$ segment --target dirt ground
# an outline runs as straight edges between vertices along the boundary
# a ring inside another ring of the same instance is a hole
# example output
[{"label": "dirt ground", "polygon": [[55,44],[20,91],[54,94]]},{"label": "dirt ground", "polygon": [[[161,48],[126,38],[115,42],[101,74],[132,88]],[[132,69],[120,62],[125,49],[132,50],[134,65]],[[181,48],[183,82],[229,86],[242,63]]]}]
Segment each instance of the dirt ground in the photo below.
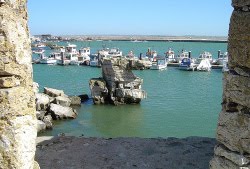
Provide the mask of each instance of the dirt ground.
[{"label": "dirt ground", "polygon": [[60,136],[62,137],[39,137],[37,141],[36,161],[38,161],[41,169],[209,169],[209,162],[213,155],[213,149],[216,144],[216,140],[211,138],[192,137],[184,138],[185,139],[169,138],[166,139],[158,138],[147,139],[143,138],[112,138],[114,139],[96,138],[72,137]]}]

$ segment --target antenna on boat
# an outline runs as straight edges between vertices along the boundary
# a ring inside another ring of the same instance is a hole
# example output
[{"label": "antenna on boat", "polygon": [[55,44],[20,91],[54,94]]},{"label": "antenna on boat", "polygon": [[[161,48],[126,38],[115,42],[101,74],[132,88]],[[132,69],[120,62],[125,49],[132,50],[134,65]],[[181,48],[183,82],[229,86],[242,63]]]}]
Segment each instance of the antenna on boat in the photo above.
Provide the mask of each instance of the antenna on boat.
[{"label": "antenna on boat", "polygon": [[220,58],[221,52],[222,51],[218,50],[218,58]]},{"label": "antenna on boat", "polygon": [[191,51],[188,52],[188,57],[191,58]]}]

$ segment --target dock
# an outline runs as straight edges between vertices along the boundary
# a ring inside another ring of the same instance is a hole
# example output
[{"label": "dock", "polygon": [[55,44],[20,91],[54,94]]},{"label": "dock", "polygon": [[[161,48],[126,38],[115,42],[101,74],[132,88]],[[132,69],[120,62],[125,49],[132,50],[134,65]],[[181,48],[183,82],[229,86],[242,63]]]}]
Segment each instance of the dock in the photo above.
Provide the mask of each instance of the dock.
[{"label": "dock", "polygon": [[[168,63],[168,67],[179,67],[180,64],[178,63]],[[223,65],[211,65],[212,67],[210,68],[215,69],[222,69],[223,67]]]}]

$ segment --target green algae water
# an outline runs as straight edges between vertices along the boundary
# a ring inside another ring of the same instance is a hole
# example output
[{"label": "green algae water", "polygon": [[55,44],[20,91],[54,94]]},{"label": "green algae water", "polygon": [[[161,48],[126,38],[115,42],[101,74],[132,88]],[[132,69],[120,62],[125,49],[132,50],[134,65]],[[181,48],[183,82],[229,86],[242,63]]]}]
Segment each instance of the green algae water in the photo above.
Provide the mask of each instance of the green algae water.
[{"label": "green algae water", "polygon": [[[169,67],[165,70],[161,71],[154,70],[134,71],[135,74],[144,80],[142,87],[148,94],[148,98],[144,100],[138,105],[123,105],[119,106],[107,105],[93,105],[91,100],[83,103],[81,107],[76,107],[79,114],[77,118],[73,120],[59,121],[54,121],[54,126],[53,130],[41,133],[40,135],[57,135],[64,132],[67,135],[93,137],[141,137],[145,138],[166,137],[181,137],[194,136],[215,137],[215,132],[217,123],[218,115],[221,109],[222,93],[222,74],[221,70],[213,70],[210,72],[191,72],[181,71],[176,68]],[[101,69],[85,66],[58,66],[40,65],[33,65],[34,73],[34,81],[38,82],[40,86],[40,91],[42,91],[44,86],[55,88],[63,90],[68,95],[79,95],[85,93],[90,94],[88,83],[90,78],[101,76]],[[216,58],[218,50],[226,51],[227,47],[227,43],[202,43],[180,42],[150,42],[136,43],[125,41],[98,42],[93,41],[91,42],[71,42],[81,47],[90,46],[93,54],[104,45],[107,47],[119,47],[125,55],[128,51],[133,50],[136,54],[145,53],[148,47],[155,50],[162,55],[171,47],[176,53],[182,49],[192,52],[193,57],[197,57],[202,51],[208,51],[212,53],[214,58]],[[47,53],[52,52],[48,50]]]}]

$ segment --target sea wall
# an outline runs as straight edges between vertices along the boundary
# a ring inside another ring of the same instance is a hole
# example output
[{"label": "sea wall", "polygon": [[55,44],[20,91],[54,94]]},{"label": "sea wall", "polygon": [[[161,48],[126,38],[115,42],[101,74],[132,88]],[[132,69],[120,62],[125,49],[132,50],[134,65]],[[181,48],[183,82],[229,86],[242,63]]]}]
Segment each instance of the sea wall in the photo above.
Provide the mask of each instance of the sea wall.
[{"label": "sea wall", "polygon": [[16,1],[18,0],[1,0],[0,3],[0,168],[8,168],[29,169],[38,167],[34,161],[35,149],[36,130],[35,103],[34,92],[32,87],[33,83],[32,78],[31,54],[29,32],[27,25],[27,13],[26,0]]},{"label": "sea wall", "polygon": [[223,82],[223,95],[222,110],[219,116],[217,131],[217,139],[219,143],[215,148],[215,153],[214,157],[210,162],[210,169],[231,168],[250,168],[250,0],[233,0],[232,5],[234,9],[230,22],[228,50],[229,54],[229,71],[224,73]]}]

